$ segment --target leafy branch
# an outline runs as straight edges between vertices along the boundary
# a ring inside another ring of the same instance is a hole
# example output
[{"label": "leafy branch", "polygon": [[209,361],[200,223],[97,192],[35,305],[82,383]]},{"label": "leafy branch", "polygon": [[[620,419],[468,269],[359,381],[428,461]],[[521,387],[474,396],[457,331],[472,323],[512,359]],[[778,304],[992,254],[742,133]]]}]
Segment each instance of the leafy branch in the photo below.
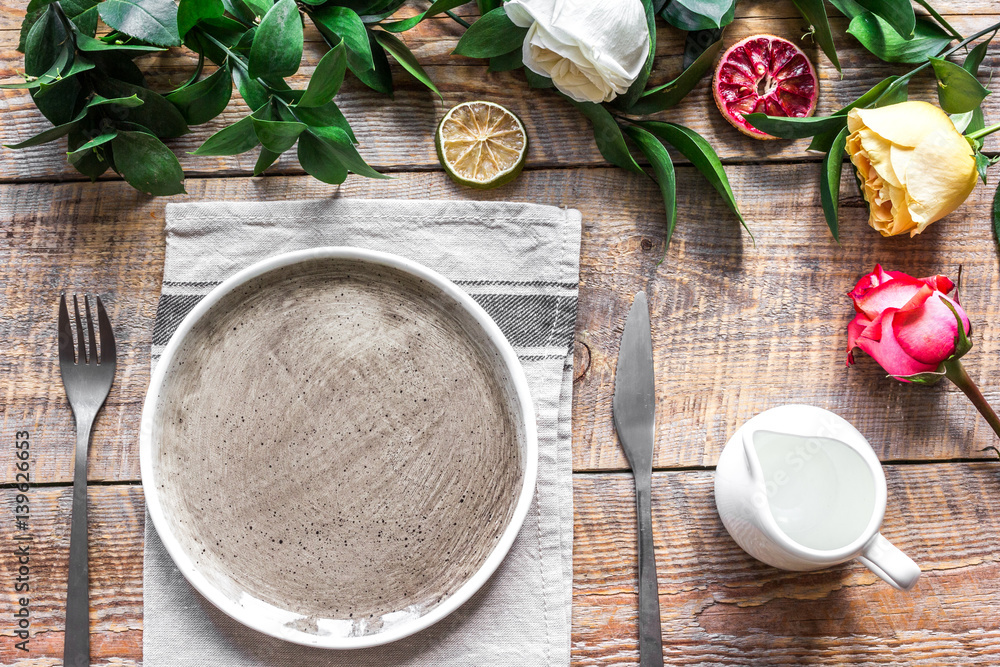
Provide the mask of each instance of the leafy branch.
[{"label": "leafy branch", "polygon": [[[998,160],[982,154],[984,136],[1000,129],[1000,124],[986,129],[981,103],[990,92],[979,82],[977,75],[990,43],[1000,27],[999,22],[979,31],[949,48],[950,36],[944,37],[943,44],[938,43],[931,49],[924,48],[920,53],[920,64],[905,74],[884,79],[856,100],[826,117],[795,118],[775,117],[757,113],[746,115],[748,122],[765,132],[782,138],[793,139],[812,137],[808,150],[824,154],[820,184],[821,201],[827,223],[834,238],[839,240],[838,200],[847,133],[847,114],[853,108],[878,108],[908,100],[908,84],[918,73],[931,68],[937,81],[938,100],[942,109],[949,114],[958,131],[964,133],[972,148],[980,178],[986,184],[988,167]],[[970,49],[961,65],[946,59],[986,35],[990,36]],[[1000,213],[994,211],[994,222],[1000,243]],[[843,0],[833,3],[850,8]],[[911,41],[918,40],[916,27]],[[951,30],[944,19],[939,20]]]}]

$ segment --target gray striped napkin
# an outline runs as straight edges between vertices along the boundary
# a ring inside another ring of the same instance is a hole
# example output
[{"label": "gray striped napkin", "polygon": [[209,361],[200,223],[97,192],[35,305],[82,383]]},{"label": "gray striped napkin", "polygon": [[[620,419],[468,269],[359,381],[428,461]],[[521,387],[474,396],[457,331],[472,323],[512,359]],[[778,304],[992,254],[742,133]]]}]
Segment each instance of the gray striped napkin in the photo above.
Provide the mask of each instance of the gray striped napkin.
[{"label": "gray striped napkin", "polygon": [[521,203],[333,199],[305,202],[168,204],[165,267],[152,344],[153,365],[181,320],[206,293],[235,272],[265,257],[302,248],[336,245],[357,246],[399,254],[437,270],[463,288],[489,312],[514,347],[524,367],[536,408],[540,462],[534,504],[507,558],[482,590],[454,613],[427,630],[384,647],[344,652],[301,647],[255,632],[231,620],[193,590],[172,563],[147,516],[145,541],[143,664],[147,667],[250,667],[514,665],[569,665],[572,579],[572,484],[571,461],[572,343],[576,315],[581,219],[579,211]]}]

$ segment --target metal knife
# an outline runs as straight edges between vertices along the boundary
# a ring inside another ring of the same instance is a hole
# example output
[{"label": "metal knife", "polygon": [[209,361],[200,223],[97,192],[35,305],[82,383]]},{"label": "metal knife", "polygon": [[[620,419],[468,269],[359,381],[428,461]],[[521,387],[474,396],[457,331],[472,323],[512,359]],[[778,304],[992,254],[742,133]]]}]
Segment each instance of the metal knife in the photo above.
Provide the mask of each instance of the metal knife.
[{"label": "metal knife", "polygon": [[638,517],[640,666],[645,667],[661,667],[663,663],[660,615],[651,518],[651,487],[655,402],[651,330],[647,300],[644,291],[635,295],[626,323],[621,342],[616,371],[613,401],[613,417],[616,430],[634,475]]}]

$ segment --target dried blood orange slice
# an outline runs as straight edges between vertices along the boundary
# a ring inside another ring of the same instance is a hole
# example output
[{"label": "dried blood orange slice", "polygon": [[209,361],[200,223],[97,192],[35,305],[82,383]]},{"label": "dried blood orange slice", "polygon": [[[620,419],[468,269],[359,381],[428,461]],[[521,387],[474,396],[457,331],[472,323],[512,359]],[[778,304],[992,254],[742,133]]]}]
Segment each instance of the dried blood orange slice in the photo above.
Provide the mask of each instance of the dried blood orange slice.
[{"label": "dried blood orange slice", "polygon": [[717,106],[728,121],[743,133],[759,139],[771,139],[776,138],[751,126],[744,118],[745,114],[759,112],[774,116],[807,117],[812,115],[817,104],[818,84],[815,69],[802,50],[789,41],[770,34],[760,34],[743,39],[728,49],[721,57],[713,78],[713,93]]}]

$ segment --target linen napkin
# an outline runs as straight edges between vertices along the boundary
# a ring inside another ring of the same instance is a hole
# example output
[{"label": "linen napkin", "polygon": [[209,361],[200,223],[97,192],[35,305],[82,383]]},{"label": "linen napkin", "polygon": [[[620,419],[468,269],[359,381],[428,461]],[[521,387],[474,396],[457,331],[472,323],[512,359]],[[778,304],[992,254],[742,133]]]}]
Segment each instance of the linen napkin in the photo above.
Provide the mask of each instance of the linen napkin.
[{"label": "linen napkin", "polygon": [[250,667],[516,665],[569,665],[572,576],[572,479],[571,462],[572,340],[576,316],[581,218],[579,211],[521,203],[333,199],[301,202],[167,204],[166,255],[162,289],[153,332],[152,361],[154,366],[179,322],[204,295],[230,275],[263,258],[283,252],[318,246],[348,245],[396,253],[437,270],[465,290],[490,313],[513,346],[525,370],[537,415],[539,466],[534,502],[509,554],[488,583],[454,613],[420,633],[382,647],[350,651],[335,651],[298,646],[248,629],[216,609],[187,583],[172,562],[147,515],[144,558],[144,605],[143,662],[146,667]]}]

